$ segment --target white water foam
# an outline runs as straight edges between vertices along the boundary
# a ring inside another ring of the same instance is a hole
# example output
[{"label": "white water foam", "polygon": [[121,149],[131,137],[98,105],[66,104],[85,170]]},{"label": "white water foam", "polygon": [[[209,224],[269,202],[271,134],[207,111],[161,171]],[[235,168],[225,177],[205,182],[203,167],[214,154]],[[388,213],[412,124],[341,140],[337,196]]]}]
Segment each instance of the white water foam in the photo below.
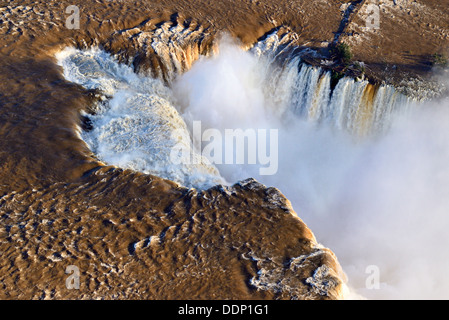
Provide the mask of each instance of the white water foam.
[{"label": "white water foam", "polygon": [[59,53],[57,57],[59,63],[64,69],[64,74],[67,80],[77,83],[89,89],[98,89],[111,98],[98,106],[97,115],[91,116],[93,131],[83,132],[82,137],[99,159],[106,163],[155,175],[174,181],[184,186],[203,188],[215,184],[225,183],[216,168],[205,158],[192,149],[192,154],[197,159],[191,164],[172,165],[170,160],[172,148],[180,143],[184,143],[190,149],[190,135],[185,123],[173,105],[170,89],[165,86],[161,80],[137,75],[127,66],[119,64],[110,55],[98,49],[80,50],[69,48]]},{"label": "white water foam", "polygon": [[[368,298],[398,299],[447,298],[449,255],[445,248],[449,242],[447,209],[449,205],[449,141],[446,137],[446,125],[449,120],[448,101],[412,107],[412,101],[388,86],[381,86],[372,93],[370,102],[366,103],[367,90],[373,89],[368,82],[342,78],[331,92],[330,74],[318,68],[301,64],[298,56],[279,64],[274,63],[281,50],[280,39],[272,35],[246,52],[228,41],[220,48],[218,57],[201,58],[183,75],[176,78],[169,89],[157,80],[134,75],[129,68],[120,65],[100,50],[82,51],[64,51],[59,57],[68,79],[90,88],[100,88],[113,97],[105,108],[93,117],[94,130],[82,135],[90,147],[106,162],[154,173],[186,185],[205,187],[223,180],[213,166],[194,168],[182,166],[174,167],[167,160],[167,149],[174,145],[170,132],[179,127],[184,129],[181,141],[188,140],[191,121],[200,120],[206,128],[279,128],[279,171],[273,176],[259,176],[257,165],[217,165],[220,173],[228,181],[237,181],[252,176],[265,184],[279,188],[291,201],[298,214],[313,230],[318,240],[335,252],[348,276],[350,286],[354,292]],[[366,288],[369,266],[376,266],[380,272],[378,289]],[[154,149],[161,154],[154,158]],[[127,158],[120,163],[124,152]]]}]

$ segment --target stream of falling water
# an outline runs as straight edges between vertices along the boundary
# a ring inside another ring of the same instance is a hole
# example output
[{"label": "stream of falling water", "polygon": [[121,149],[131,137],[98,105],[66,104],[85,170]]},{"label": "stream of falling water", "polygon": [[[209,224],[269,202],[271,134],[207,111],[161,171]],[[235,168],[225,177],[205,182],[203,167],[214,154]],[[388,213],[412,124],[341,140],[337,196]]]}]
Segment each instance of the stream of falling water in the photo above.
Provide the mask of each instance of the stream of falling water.
[{"label": "stream of falling water", "polygon": [[[447,144],[444,139],[433,139],[440,136],[441,119],[449,118],[438,110],[436,117],[421,115],[416,101],[401,94],[392,87],[344,77],[332,88],[331,72],[303,63],[300,55],[288,55],[284,39],[274,33],[246,50],[226,39],[211,57],[201,57],[186,70],[176,63],[167,64],[169,84],[159,79],[137,74],[128,66],[118,64],[115,59],[99,49],[81,50],[65,49],[57,57],[67,79],[90,89],[99,89],[105,93],[104,101],[99,104],[96,115],[86,115],[91,119],[93,129],[81,135],[91,149],[103,162],[168,178],[184,186],[204,189],[217,184],[230,184],[251,176],[267,185],[278,187],[291,201],[299,216],[311,227],[319,241],[336,252],[354,290],[369,298],[415,298],[445,295],[443,288],[449,284],[449,278],[435,276],[449,264],[447,254],[436,256],[435,252],[443,252],[449,238],[440,232],[447,219],[441,208],[448,208],[444,190],[449,189]],[[193,121],[200,121],[203,128],[228,129],[278,129],[278,169],[275,175],[259,175],[260,164],[228,164],[216,163],[202,154],[201,148],[192,143]],[[180,143],[191,150],[195,161],[173,163],[169,152]],[[367,267],[376,265],[381,271],[380,289],[368,291],[365,285]],[[186,56],[171,50],[183,50],[169,43],[157,42],[162,61]],[[415,285],[413,274],[417,273],[424,277]],[[437,233],[439,242],[427,243]],[[413,234],[420,234],[421,242],[414,238]],[[427,228],[422,229],[422,221],[426,221]],[[432,223],[426,213],[432,214]],[[430,120],[423,124],[422,118]],[[430,177],[437,177],[438,183]]]}]

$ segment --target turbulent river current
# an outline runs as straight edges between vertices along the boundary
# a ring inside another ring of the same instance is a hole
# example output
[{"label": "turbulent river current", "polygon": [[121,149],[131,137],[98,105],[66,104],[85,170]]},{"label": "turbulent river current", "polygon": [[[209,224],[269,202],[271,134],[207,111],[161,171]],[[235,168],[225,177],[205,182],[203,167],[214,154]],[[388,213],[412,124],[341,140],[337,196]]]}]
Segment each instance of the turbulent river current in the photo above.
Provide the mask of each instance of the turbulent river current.
[{"label": "turbulent river current", "polygon": [[[159,176],[187,187],[202,190],[218,185],[228,185],[249,177],[280,189],[292,203],[299,216],[310,226],[319,241],[334,251],[348,277],[353,296],[369,298],[447,296],[443,289],[449,282],[443,271],[449,267],[446,250],[442,244],[449,238],[442,228],[447,219],[444,207],[448,204],[449,164],[448,143],[444,137],[443,119],[448,119],[448,112],[442,108],[447,102],[419,102],[400,93],[393,86],[373,84],[367,80],[344,77],[335,82],[331,72],[304,62],[300,51],[292,49],[286,39],[275,32],[245,49],[225,35],[205,56],[178,46],[187,36],[175,28],[154,35],[151,44],[165,67],[157,72],[135,72],[131,64],[120,63],[117,58],[98,48],[82,50],[67,48],[57,54],[58,63],[62,66],[67,80],[98,91],[100,98],[92,112],[84,114],[85,129],[79,133],[89,148],[103,163]],[[242,148],[228,143],[238,141],[236,133],[244,133]],[[417,273],[421,275],[419,283],[415,283]],[[235,135],[226,140],[230,132]]]}]

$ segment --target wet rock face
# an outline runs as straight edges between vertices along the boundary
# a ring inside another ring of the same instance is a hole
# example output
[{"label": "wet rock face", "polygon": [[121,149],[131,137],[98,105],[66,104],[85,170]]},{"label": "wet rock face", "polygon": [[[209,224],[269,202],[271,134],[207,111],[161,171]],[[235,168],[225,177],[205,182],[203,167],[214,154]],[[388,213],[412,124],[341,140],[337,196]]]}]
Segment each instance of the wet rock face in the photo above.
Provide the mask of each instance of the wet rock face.
[{"label": "wet rock face", "polygon": [[154,77],[161,78],[168,82],[174,79],[175,75],[180,75],[191,67],[193,62],[197,60],[201,55],[207,55],[214,50],[212,49],[215,32],[195,22],[182,20],[174,17],[174,21],[168,21],[163,23],[157,24],[150,20],[132,28],[121,30],[113,34],[106,44],[104,49],[117,54],[120,61],[131,62],[134,68],[137,73],[149,73]]}]

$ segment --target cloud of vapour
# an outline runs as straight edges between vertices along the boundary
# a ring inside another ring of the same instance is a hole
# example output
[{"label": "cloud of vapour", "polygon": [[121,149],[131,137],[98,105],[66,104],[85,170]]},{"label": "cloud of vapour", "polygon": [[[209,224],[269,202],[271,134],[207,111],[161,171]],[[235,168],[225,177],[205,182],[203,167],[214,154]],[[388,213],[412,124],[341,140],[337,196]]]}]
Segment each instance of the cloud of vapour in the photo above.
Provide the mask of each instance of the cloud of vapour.
[{"label": "cloud of vapour", "polygon": [[187,122],[199,119],[206,125],[218,129],[241,128],[250,128],[256,125],[264,125],[266,114],[263,110],[265,106],[262,77],[258,69],[260,66],[256,58],[248,52],[241,50],[235,40],[224,34],[219,45],[219,54],[209,58],[201,57],[188,72],[181,76],[173,86],[174,92],[183,110],[183,115]]},{"label": "cloud of vapour", "polygon": [[[383,134],[361,140],[328,126],[307,122],[292,114],[278,111],[285,110],[292,79],[288,77],[279,82],[280,89],[266,82],[273,74],[264,61],[241,49],[229,39],[224,39],[219,48],[219,54],[210,58],[202,58],[172,85],[173,92],[187,126],[191,126],[193,121],[201,121],[203,129],[278,129],[278,169],[276,175],[259,175],[260,164],[228,164],[216,165],[229,184],[252,176],[267,185],[279,188],[289,199],[299,216],[314,232],[318,241],[335,252],[348,277],[353,293],[372,299],[404,299],[449,298],[449,252],[446,248],[449,243],[449,143],[448,135],[449,98],[419,105],[407,115],[393,117],[390,130]],[[140,78],[127,69],[118,69],[115,62],[98,51],[79,53],[69,50],[60,57],[71,80],[86,86],[98,87],[115,94],[103,116],[96,119],[94,131],[88,133],[98,144],[97,152],[107,156],[108,162],[125,166],[130,163],[153,169],[159,167],[157,174],[178,178],[185,183],[195,172],[195,183],[202,182],[208,186],[215,175],[207,170],[168,167],[168,148],[176,142],[168,138],[172,129],[178,129],[182,122],[171,104],[170,90],[153,79]],[[366,285],[372,265],[379,271],[379,287],[370,288]],[[447,72],[441,71],[438,75],[443,82],[449,83]],[[106,73],[101,73],[102,69],[118,71]],[[90,62],[76,65],[77,60]],[[72,55],[79,58],[74,60],[66,58]]]},{"label": "cloud of vapour", "polygon": [[[290,115],[283,119],[273,115],[272,109],[276,107],[268,100],[261,70],[268,70],[259,65],[257,59],[234,44],[226,42],[220,46],[220,55],[198,61],[173,87],[188,126],[194,120],[201,121],[205,126],[215,128],[279,128],[279,171],[274,176],[259,176],[257,167],[246,165],[225,165],[217,166],[227,181],[234,182],[251,176],[268,185],[278,187],[291,201],[298,214],[311,228],[320,242],[334,251],[348,276],[350,287],[358,294],[370,299],[406,299],[449,298],[449,249],[449,231],[449,103],[448,99],[420,105],[408,115],[392,119],[391,129],[385,135],[368,138],[362,141],[329,127],[312,124]],[[366,288],[367,266],[378,266],[380,285],[379,289]]]},{"label": "cloud of vapour", "polygon": [[[422,105],[408,116],[394,119],[391,130],[385,135],[376,140],[368,141],[362,146],[351,146],[350,149],[359,148],[351,160],[352,164],[348,169],[346,175],[336,184],[340,186],[334,198],[330,201],[322,219],[311,218],[312,229],[319,235],[322,241],[336,252],[350,279],[350,285],[363,295],[369,298],[419,299],[434,298],[448,298],[447,288],[449,284],[449,277],[446,271],[449,267],[449,252],[445,249],[449,241],[449,235],[446,230],[449,223],[449,142],[447,138],[449,115],[449,100],[444,100],[437,103]],[[366,267],[370,265],[377,265],[380,271],[380,290],[369,290],[365,288]],[[343,164],[335,163],[337,168]]]}]

